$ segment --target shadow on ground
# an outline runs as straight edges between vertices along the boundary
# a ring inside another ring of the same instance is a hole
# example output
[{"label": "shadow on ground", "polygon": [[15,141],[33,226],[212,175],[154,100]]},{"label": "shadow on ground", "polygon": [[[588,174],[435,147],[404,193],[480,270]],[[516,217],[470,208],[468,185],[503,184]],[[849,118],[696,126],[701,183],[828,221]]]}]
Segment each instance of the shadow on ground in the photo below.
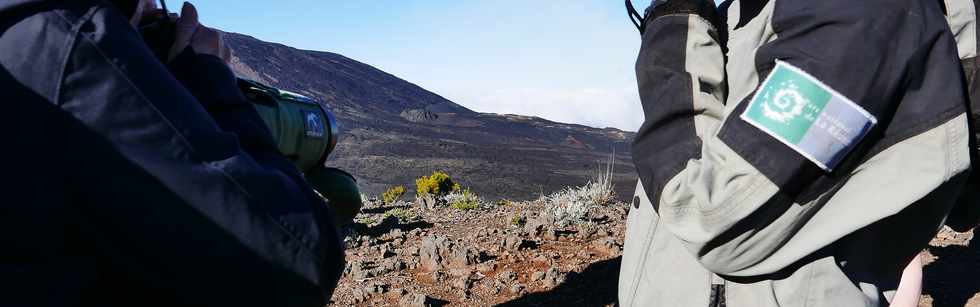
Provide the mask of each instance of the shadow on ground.
[{"label": "shadow on ground", "polygon": [[361,213],[370,214],[381,214],[393,209],[409,209],[412,207],[408,205],[396,206],[398,205],[389,205],[391,206],[385,205],[387,206],[383,206],[368,208],[363,208],[361,209]]},{"label": "shadow on ground", "polygon": [[937,257],[936,261],[924,267],[924,293],[933,297],[933,307],[964,306],[968,300],[980,291],[980,235],[975,235],[968,246],[952,245],[945,247],[929,247],[930,253]]},{"label": "shadow on ground", "polygon": [[371,226],[361,223],[357,223],[347,226],[348,227],[357,233],[369,236],[376,237],[380,236],[394,229],[399,229],[406,232],[416,229],[424,229],[431,228],[434,224],[424,221],[416,221],[404,223],[400,223],[398,219],[394,217],[390,217],[375,225]]},{"label": "shadow on ground", "polygon": [[583,272],[578,274],[570,273],[567,277],[566,281],[551,291],[532,293],[497,306],[604,306],[616,304],[617,298],[617,288],[620,265],[622,257],[616,258],[595,263],[586,268]]}]

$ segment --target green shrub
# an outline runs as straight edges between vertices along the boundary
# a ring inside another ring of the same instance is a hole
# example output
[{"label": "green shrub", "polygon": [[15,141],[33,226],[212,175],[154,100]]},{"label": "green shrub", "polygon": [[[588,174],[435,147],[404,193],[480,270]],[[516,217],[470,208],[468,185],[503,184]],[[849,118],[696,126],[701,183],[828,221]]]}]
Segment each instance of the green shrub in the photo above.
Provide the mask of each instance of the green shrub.
[{"label": "green shrub", "polygon": [[451,192],[460,190],[460,185],[452,180],[447,173],[436,171],[429,176],[422,176],[416,180],[417,192],[417,196],[423,196],[430,195],[438,197],[447,195]]},{"label": "green shrub", "polygon": [[398,218],[401,221],[405,221],[410,220],[414,218],[414,214],[410,211],[403,208],[395,208],[385,212],[383,215],[383,218],[394,217]]},{"label": "green shrub", "polygon": [[522,227],[526,224],[526,220],[524,216],[517,214],[519,215],[514,215],[511,220],[511,225]]},{"label": "green shrub", "polygon": [[403,196],[405,192],[404,186],[399,185],[390,188],[383,193],[382,196],[383,203],[386,205],[391,205]]},{"label": "green shrub", "polygon": [[366,225],[372,225],[378,222],[376,219],[370,218],[363,218],[358,221],[358,222],[363,224]]}]

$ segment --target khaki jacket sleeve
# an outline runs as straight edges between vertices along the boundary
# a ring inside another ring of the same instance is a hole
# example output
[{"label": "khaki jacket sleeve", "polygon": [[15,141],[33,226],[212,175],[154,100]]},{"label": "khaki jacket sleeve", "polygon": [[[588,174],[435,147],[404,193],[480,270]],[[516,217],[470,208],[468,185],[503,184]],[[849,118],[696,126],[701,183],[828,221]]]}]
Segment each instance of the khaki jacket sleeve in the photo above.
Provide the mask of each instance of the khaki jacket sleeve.
[{"label": "khaki jacket sleeve", "polygon": [[637,77],[646,118],[634,144],[634,160],[646,193],[661,217],[662,225],[681,240],[706,269],[722,275],[751,276],[774,273],[853,232],[895,214],[922,199],[969,168],[965,122],[966,98],[954,43],[935,3],[900,3],[856,5],[850,1],[773,0],[769,5],[771,26],[777,34],[774,40],[761,44],[753,58],[732,58],[727,61],[754,61],[760,80],[765,79],[779,59],[803,70],[849,98],[880,121],[832,172],[827,172],[786,145],[740,118],[753,94],[731,106],[726,106],[723,44],[712,25],[696,15],[666,15],[649,21],[637,65]]}]

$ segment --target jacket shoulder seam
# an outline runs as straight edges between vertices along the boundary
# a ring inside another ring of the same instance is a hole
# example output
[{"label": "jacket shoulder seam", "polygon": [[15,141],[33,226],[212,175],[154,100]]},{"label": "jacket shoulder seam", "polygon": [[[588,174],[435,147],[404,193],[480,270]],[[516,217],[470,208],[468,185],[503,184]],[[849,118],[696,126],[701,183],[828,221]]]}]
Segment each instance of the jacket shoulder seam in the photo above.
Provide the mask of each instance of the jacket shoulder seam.
[{"label": "jacket shoulder seam", "polygon": [[93,7],[77,20],[73,21],[59,12],[55,13],[67,24],[71,26],[68,37],[64,43],[64,51],[59,63],[60,70],[58,72],[56,85],[54,91],[53,103],[60,106],[62,101],[63,87],[65,79],[68,63],[75,48],[76,43],[82,27],[83,26],[91,21],[92,16],[99,11],[99,7]]}]

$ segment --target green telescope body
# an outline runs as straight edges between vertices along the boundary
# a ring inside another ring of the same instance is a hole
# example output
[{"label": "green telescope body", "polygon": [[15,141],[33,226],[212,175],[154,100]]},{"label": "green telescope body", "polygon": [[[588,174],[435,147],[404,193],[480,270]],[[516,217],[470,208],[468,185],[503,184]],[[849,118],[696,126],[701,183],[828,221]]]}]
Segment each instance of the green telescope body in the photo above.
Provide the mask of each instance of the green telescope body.
[{"label": "green telescope body", "polygon": [[322,197],[326,198],[335,210],[336,216],[335,224],[342,226],[350,223],[359,211],[362,204],[360,193],[355,178],[348,173],[338,169],[325,167],[324,162],[335,147],[338,139],[338,130],[335,117],[317,101],[302,95],[282,90],[250,80],[239,78],[238,85],[245,97],[251,102],[276,141],[280,152],[302,171],[310,184]]},{"label": "green telescope body", "polygon": [[253,81],[239,78],[239,85],[248,100],[252,102],[254,107],[269,129],[276,141],[280,152],[289,159],[300,169],[305,172],[312,171],[315,167],[323,165],[327,157],[336,146],[338,135],[336,120],[333,115],[313,99],[297,94],[281,90]]}]

